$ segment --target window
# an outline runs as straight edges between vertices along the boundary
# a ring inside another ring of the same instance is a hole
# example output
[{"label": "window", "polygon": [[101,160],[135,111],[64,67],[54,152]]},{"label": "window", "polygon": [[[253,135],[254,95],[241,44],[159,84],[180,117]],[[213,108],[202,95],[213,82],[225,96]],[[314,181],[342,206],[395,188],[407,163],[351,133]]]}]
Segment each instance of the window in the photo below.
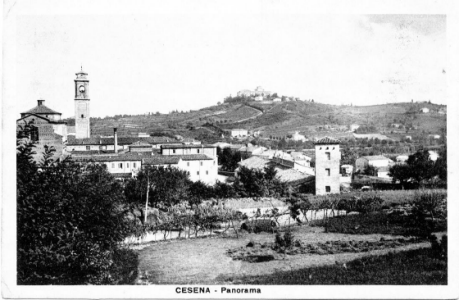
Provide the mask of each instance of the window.
[{"label": "window", "polygon": [[326,152],[327,160],[330,160],[331,159],[330,152]]},{"label": "window", "polygon": [[213,161],[213,162],[214,167],[216,162],[214,161]]},{"label": "window", "polygon": [[115,163],[112,163],[111,166],[111,168],[115,168]]},{"label": "window", "polygon": [[197,171],[197,175],[201,174],[199,173],[201,172]]},{"label": "window", "polygon": [[133,163],[133,168],[136,168],[136,163]]},{"label": "window", "polygon": [[200,153],[200,149],[197,149],[197,153]]},{"label": "window", "polygon": [[90,150],[90,146],[86,146],[86,151],[89,151]]},{"label": "window", "polygon": [[119,168],[123,168],[123,164],[121,163],[119,163]]},{"label": "window", "polygon": [[174,155],[176,152],[176,150],[174,148],[173,151]]},{"label": "window", "polygon": [[81,114],[81,118],[84,118],[84,114]]},{"label": "window", "polygon": [[326,186],[325,189],[328,194],[329,192],[330,194],[331,190],[330,186]]},{"label": "window", "polygon": [[190,162],[187,162],[187,166],[189,167],[190,166]]},{"label": "window", "polygon": [[129,163],[127,163],[126,166],[126,168],[129,168]]},{"label": "window", "polygon": [[330,176],[330,169],[328,168],[326,169],[325,169],[327,176]]},{"label": "window", "polygon": [[206,175],[210,174],[209,173],[206,169]]},{"label": "window", "polygon": [[203,166],[203,162],[201,160],[200,165],[201,166]]}]

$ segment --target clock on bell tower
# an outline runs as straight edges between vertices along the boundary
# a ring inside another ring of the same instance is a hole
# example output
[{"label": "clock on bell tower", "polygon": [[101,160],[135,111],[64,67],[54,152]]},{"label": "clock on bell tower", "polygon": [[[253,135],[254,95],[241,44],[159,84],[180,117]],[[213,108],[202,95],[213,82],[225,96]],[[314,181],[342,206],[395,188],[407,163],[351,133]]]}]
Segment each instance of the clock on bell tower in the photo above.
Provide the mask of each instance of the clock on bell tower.
[{"label": "clock on bell tower", "polygon": [[89,80],[87,77],[88,73],[83,72],[82,66],[80,72],[76,73],[75,86],[75,131],[77,139],[86,138],[90,138],[90,101],[88,91],[89,84]]}]

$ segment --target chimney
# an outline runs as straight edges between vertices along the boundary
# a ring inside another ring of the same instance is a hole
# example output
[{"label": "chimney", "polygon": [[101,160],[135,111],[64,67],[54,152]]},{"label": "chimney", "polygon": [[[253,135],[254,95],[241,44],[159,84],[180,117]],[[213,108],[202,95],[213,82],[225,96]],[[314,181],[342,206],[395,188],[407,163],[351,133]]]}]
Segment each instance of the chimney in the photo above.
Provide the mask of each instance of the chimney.
[{"label": "chimney", "polygon": [[115,150],[114,148],[115,153],[118,153],[118,148],[117,150],[118,146],[117,133],[117,129],[115,126],[114,131],[114,146]]},{"label": "chimney", "polygon": [[39,99],[38,101],[37,99],[38,105],[38,106],[42,106],[44,101],[46,100]]}]

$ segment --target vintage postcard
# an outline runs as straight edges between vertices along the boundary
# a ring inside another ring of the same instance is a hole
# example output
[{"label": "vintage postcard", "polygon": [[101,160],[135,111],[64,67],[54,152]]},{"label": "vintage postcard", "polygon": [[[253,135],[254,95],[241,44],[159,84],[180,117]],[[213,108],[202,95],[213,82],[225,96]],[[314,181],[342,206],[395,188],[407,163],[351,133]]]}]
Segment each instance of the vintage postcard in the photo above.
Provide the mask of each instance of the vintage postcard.
[{"label": "vintage postcard", "polygon": [[4,1],[3,21],[2,238],[2,298],[284,298],[449,299],[459,297],[458,278],[457,200],[458,134],[458,6],[450,1],[204,1],[16,1]]}]

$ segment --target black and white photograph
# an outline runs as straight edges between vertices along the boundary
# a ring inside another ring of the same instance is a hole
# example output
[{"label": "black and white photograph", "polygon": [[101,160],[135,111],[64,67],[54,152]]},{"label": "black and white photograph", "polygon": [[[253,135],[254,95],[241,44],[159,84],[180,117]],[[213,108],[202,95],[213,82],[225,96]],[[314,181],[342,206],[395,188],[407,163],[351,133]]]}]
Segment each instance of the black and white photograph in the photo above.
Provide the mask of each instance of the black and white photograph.
[{"label": "black and white photograph", "polygon": [[458,73],[458,7],[449,1],[247,1],[221,2],[202,0],[180,1],[3,1],[2,132],[2,298],[428,298],[458,298],[457,219],[457,159]]}]

